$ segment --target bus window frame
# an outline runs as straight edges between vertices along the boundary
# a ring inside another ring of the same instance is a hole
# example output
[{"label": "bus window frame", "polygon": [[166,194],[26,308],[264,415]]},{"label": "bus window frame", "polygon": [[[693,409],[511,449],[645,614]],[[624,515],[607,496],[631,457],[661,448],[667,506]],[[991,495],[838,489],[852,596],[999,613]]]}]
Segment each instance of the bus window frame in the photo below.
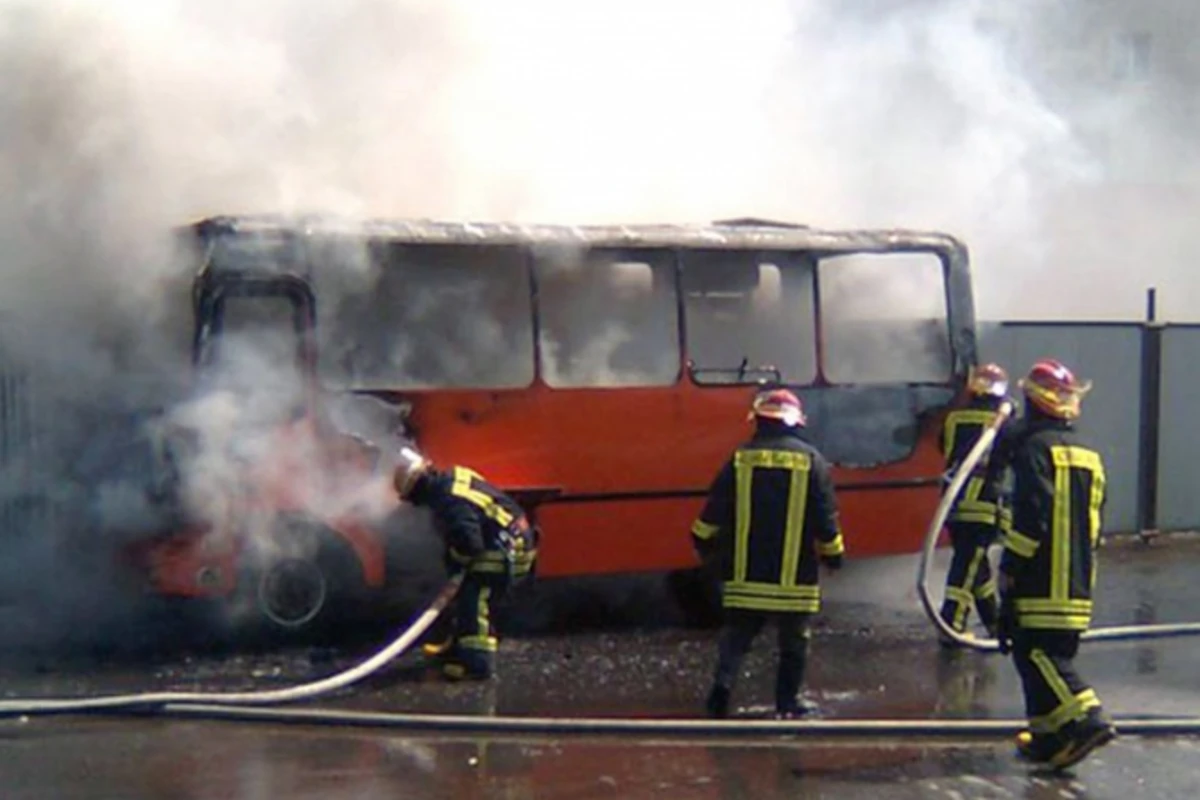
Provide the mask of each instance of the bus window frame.
[{"label": "bus window frame", "polygon": [[[321,380],[322,388],[331,392],[418,394],[438,392],[471,393],[499,393],[527,391],[543,383],[541,379],[539,350],[541,322],[538,307],[534,254],[531,248],[521,245],[488,243],[480,245],[461,242],[443,243],[398,243],[383,239],[368,238],[365,242],[377,267],[388,270],[388,260],[396,257],[391,253],[416,248],[436,251],[447,247],[474,250],[494,250],[515,251],[519,257],[513,259],[525,273],[528,296],[529,331],[532,338],[530,356],[533,360],[533,368],[527,381],[519,384],[491,385],[482,382],[459,385],[440,384],[436,385],[400,386],[390,383],[378,386],[343,387]],[[323,357],[324,347],[318,353],[318,360]],[[377,255],[381,251],[385,252],[383,256]]]},{"label": "bus window frame", "polygon": [[[680,387],[687,372],[684,332],[684,321],[680,261],[681,248],[665,248],[643,247],[639,248],[603,246],[582,248],[583,259],[587,259],[598,253],[618,256],[608,259],[608,263],[645,263],[653,270],[660,268],[669,274],[669,285],[674,294],[675,322],[676,369],[669,382],[635,385],[599,385],[555,386],[546,381],[542,353],[542,296],[538,273],[538,248],[528,248],[529,272],[533,292],[531,306],[535,318],[534,331],[535,384],[551,392],[600,391],[604,392],[660,390]],[[585,263],[579,268],[586,269],[598,268]]]},{"label": "bus window frame", "polygon": [[[903,385],[915,387],[938,387],[955,386],[966,372],[960,365],[965,360],[954,334],[955,315],[955,304],[952,288],[953,269],[949,256],[944,249],[931,247],[904,247],[883,251],[854,251],[818,254],[814,271],[818,352],[818,373],[822,387],[860,387],[865,388]],[[826,374],[826,344],[823,323],[823,308],[820,301],[820,261],[828,256],[833,258],[860,255],[890,255],[903,254],[931,254],[937,259],[941,267],[946,339],[950,355],[949,371],[944,381],[917,380],[911,381],[876,381],[834,382],[829,380]],[[972,303],[969,293],[964,302]],[[973,308],[969,311],[973,317]]]},{"label": "bus window frame", "polygon": [[821,355],[819,295],[816,276],[819,258],[812,250],[798,249],[724,248],[736,253],[744,254],[749,261],[756,262],[760,268],[764,264],[773,264],[783,272],[779,262],[809,262],[811,266],[811,289],[814,335],[812,340],[814,367],[812,378],[807,382],[786,380],[777,366],[770,364],[748,365],[744,363],[739,367],[739,375],[765,374],[771,370],[776,374],[775,380],[701,381],[696,379],[695,373],[709,371],[728,371],[733,368],[696,366],[694,358],[688,349],[687,320],[687,299],[684,288],[684,255],[688,252],[713,252],[702,248],[679,248],[675,250],[681,325],[681,345],[685,359],[685,370],[689,384],[702,389],[740,388],[765,385],[784,385],[800,387],[811,387],[823,385],[823,367]]},{"label": "bus window frame", "polygon": [[[837,251],[756,249],[752,251],[758,259],[770,262],[772,254],[781,254],[789,258],[808,257],[813,263],[813,322],[815,327],[816,369],[811,382],[749,380],[719,383],[696,381],[692,374],[692,358],[686,347],[686,329],[688,318],[682,283],[682,255],[687,248],[676,249],[676,265],[680,306],[681,342],[685,358],[687,382],[700,390],[715,390],[770,385],[783,385],[806,389],[827,388],[885,387],[898,385],[944,387],[957,385],[965,374],[968,363],[975,358],[974,331],[964,327],[956,337],[957,318],[960,314],[973,320],[973,299],[969,291],[963,293],[959,285],[966,272],[965,263],[957,266],[951,251],[945,248],[930,246],[898,246],[890,249],[870,249]],[[820,263],[823,258],[871,255],[885,256],[902,253],[932,255],[939,261],[942,275],[942,298],[946,314],[945,321],[946,340],[950,351],[950,368],[946,381],[832,382],[826,375],[826,351],[823,324],[824,309],[821,300]]]}]

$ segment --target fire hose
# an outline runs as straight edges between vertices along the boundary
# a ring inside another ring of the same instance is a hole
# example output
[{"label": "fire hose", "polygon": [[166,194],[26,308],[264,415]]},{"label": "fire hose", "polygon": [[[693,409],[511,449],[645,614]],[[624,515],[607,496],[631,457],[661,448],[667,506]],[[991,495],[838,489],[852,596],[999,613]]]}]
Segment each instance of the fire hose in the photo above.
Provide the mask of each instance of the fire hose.
[{"label": "fire hose", "polygon": [[264,706],[314,699],[354,684],[376,672],[407,651],[428,629],[457,594],[463,579],[461,573],[448,581],[426,610],[390,643],[369,658],[342,672],[318,680],[281,689],[235,692],[152,692],[81,698],[26,699],[0,701],[0,716],[24,716],[111,711],[152,711],[179,704],[210,704],[226,706]]},{"label": "fire hose", "polygon": [[[928,577],[936,546],[950,509],[975,467],[992,444],[1000,428],[1013,413],[1014,405],[1007,400],[1001,406],[994,420],[988,425],[953,475],[941,499],[927,532],[917,574],[916,589],[926,615],[942,635],[965,647],[987,652],[999,650],[998,640],[961,633],[953,629],[939,614],[931,599]],[[1175,624],[1138,625],[1095,628],[1083,632],[1082,639],[1092,641],[1108,641],[1190,635],[1200,634],[1200,623],[1179,623]]]},{"label": "fire hose", "polygon": [[[449,604],[461,586],[461,575],[447,583],[428,608],[387,646],[356,666],[327,678],[282,689],[239,692],[158,692],[76,698],[25,699],[0,701],[0,718],[89,713],[138,717],[148,714],[172,718],[390,729],[475,735],[566,736],[634,735],[675,740],[702,740],[708,743],[764,737],[859,738],[902,737],[994,739],[1010,737],[1027,726],[1025,719],[839,719],[769,720],[645,719],[458,715],[362,711],[326,708],[279,708],[271,706],[314,699],[354,684],[381,669],[413,645]],[[953,477],[931,525],[918,571],[918,593],[929,617],[946,635],[971,648],[996,650],[997,642],[961,635],[949,628],[932,607],[927,586],[928,566],[948,510],[974,466],[992,442],[1000,425],[1013,411],[1007,404],[994,424],[988,427]],[[1200,717],[1116,717],[1116,722],[1124,735],[1173,736],[1200,734]],[[1087,638],[1112,639],[1200,633],[1200,623],[1177,625],[1138,626],[1093,630]]]}]

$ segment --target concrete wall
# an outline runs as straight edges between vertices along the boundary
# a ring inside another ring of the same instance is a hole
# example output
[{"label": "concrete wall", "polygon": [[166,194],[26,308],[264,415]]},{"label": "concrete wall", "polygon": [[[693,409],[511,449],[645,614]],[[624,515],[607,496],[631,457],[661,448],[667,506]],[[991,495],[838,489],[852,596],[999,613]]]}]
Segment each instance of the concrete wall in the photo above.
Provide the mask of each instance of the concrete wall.
[{"label": "concrete wall", "polygon": [[[983,330],[980,342],[980,359],[999,362],[1007,369],[1015,382],[1038,358],[1056,357],[1082,377],[1094,380],[1094,389],[1086,400],[1079,428],[1094,444],[1104,458],[1108,480],[1108,498],[1104,522],[1105,532],[1130,532],[1138,529],[1137,486],[1140,397],[1141,326],[1137,324],[1055,323],[1006,323]],[[1195,521],[1200,523],[1200,502],[1196,503]]]}]

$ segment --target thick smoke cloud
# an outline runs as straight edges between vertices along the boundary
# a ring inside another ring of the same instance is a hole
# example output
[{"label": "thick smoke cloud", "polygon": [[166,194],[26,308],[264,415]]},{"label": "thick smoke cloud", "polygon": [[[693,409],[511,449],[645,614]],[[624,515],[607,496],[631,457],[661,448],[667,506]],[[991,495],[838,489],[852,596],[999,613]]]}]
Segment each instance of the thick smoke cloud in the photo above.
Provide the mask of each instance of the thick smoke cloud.
[{"label": "thick smoke cloud", "polygon": [[[124,459],[118,447],[97,443],[97,421],[151,407],[171,408],[187,393],[188,269],[167,236],[171,226],[212,213],[299,212],[551,222],[682,222],[752,214],[833,227],[932,227],[959,234],[974,248],[980,311],[985,317],[1136,314],[1145,278],[1186,287],[1172,269],[1196,249],[1190,230],[1156,193],[1105,198],[1115,150],[1097,145],[1095,132],[1139,125],[1173,157],[1188,150],[1169,119],[1147,121],[1164,98],[1136,101],[1086,87],[1090,77],[1034,58],[1076,27],[1066,11],[1028,0],[997,5],[976,0],[861,0],[855,3],[607,0],[568,3],[392,0],[209,2],[114,0],[0,0],[0,353],[13,374],[33,371],[36,421],[56,423],[54,438],[4,463],[5,496],[21,495],[32,484],[85,493],[91,476]],[[143,514],[110,477],[105,512],[127,529]],[[1086,14],[1097,31],[1121,30],[1124,20],[1093,9]],[[1112,235],[1120,218],[1161,234]],[[1134,259],[1150,259],[1146,277],[1132,277]]]}]

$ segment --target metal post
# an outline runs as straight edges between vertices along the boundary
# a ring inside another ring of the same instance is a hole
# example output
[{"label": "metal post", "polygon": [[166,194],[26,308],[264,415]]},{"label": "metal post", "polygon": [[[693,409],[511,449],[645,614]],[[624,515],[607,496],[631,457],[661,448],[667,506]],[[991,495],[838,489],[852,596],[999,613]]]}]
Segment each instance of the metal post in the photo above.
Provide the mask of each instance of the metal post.
[{"label": "metal post", "polygon": [[1152,287],[1147,289],[1146,308],[1146,318],[1142,331],[1139,426],[1138,489],[1137,499],[1139,528],[1142,535],[1149,535],[1157,530],[1157,499],[1159,456],[1159,436],[1161,405],[1162,324],[1157,321],[1156,289]]}]

